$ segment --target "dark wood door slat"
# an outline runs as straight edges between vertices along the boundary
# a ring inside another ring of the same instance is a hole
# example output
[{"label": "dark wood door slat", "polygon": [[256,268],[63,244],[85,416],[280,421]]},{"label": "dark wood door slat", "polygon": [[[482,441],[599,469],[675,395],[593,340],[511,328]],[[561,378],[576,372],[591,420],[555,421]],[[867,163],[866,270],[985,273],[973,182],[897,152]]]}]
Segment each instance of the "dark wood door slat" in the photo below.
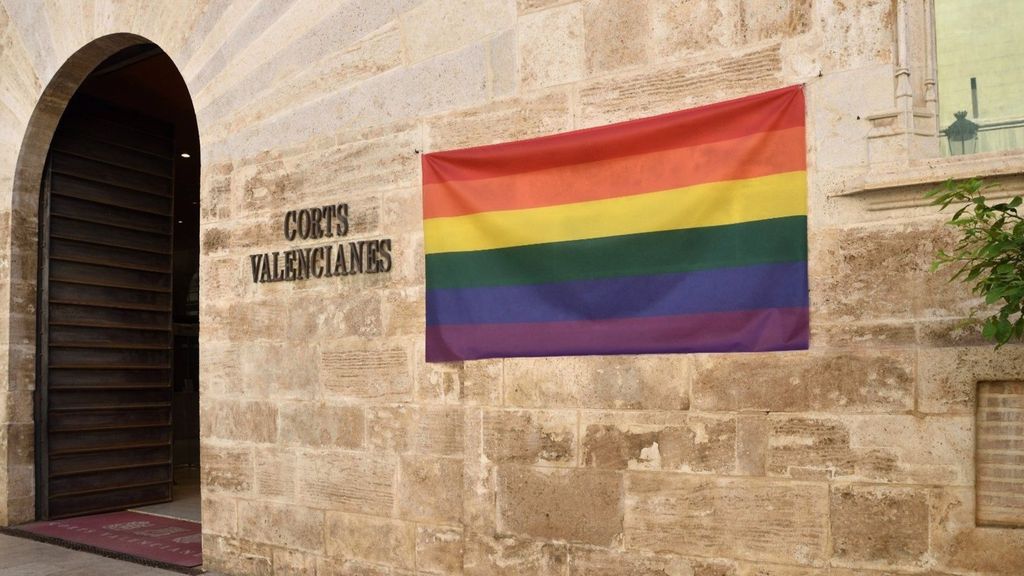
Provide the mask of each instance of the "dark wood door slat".
[{"label": "dark wood door slat", "polygon": [[77,220],[60,218],[55,216],[52,220],[60,225],[58,229],[51,232],[51,238],[81,242],[102,246],[125,248],[158,254],[171,254],[167,237],[124,228],[116,228]]},{"label": "dark wood door slat", "polygon": [[163,178],[170,179],[172,175],[173,166],[167,159],[145,154],[134,153],[130,148],[120,147],[97,139],[62,138],[56,140],[51,149],[60,153],[97,162],[103,164]]},{"label": "dark wood door slat", "polygon": [[130,484],[112,485],[99,488],[95,488],[87,490],[81,490],[70,492],[56,493],[52,493],[50,497],[56,499],[115,491],[128,489],[139,488],[162,485],[167,483],[167,480],[160,480],[158,481],[134,483]]},{"label": "dark wood door slat", "polygon": [[59,450],[52,450],[49,456],[54,457],[75,454],[85,454],[109,451],[118,451],[145,448],[152,448],[171,447],[171,442],[169,441],[154,443],[141,443],[117,445],[111,445],[99,447],[82,448]]},{"label": "dark wood door slat", "polygon": [[169,179],[100,163],[87,159],[55,152],[51,154],[53,171],[58,174],[70,175],[78,178],[135,190],[144,193],[171,197],[172,191],[171,184]]},{"label": "dark wood door slat", "polygon": [[120,302],[110,302],[62,299],[58,300],[51,299],[50,304],[56,304],[103,308],[122,310],[129,310],[155,312],[159,312],[165,310],[166,306],[156,305],[136,304]]},{"label": "dark wood door slat", "polygon": [[52,195],[51,200],[51,214],[58,217],[72,219],[101,225],[140,231],[144,233],[156,236],[163,236],[170,235],[172,231],[171,221],[169,217],[122,208],[114,207],[86,200],[56,195]]},{"label": "dark wood door slat", "polygon": [[88,469],[84,468],[71,471],[56,473],[51,474],[51,478],[56,478],[88,474],[99,472],[106,472],[144,468],[149,468],[159,466],[168,466],[172,464],[171,460],[166,459],[136,463],[114,466],[110,466]]},{"label": "dark wood door slat", "polygon": [[51,242],[50,259],[90,264],[116,268],[163,273],[172,273],[172,260],[170,255],[157,255],[129,248],[109,247],[98,246],[88,243],[55,239]]},{"label": "dark wood door slat", "polygon": [[128,189],[121,189],[111,185],[97,183],[85,180],[80,180],[71,176],[62,174],[55,174],[51,193],[60,196],[77,199],[103,205],[156,215],[165,216],[171,215],[173,206],[172,198],[148,194]]},{"label": "dark wood door slat", "polygon": [[171,428],[171,422],[164,423],[129,424],[121,425],[95,426],[62,427],[64,428],[51,428],[48,433],[64,434],[106,431],[121,430],[135,430],[149,428]]}]

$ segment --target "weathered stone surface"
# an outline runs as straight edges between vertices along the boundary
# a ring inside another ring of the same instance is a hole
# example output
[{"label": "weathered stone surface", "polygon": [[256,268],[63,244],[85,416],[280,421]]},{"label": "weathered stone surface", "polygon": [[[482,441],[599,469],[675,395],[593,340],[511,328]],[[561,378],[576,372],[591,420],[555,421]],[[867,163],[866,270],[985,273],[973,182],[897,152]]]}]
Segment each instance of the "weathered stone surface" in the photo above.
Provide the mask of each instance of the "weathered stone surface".
[{"label": "weathered stone surface", "polygon": [[659,60],[674,60],[693,52],[736,45],[739,39],[741,17],[739,3],[732,0],[717,0],[705,2],[677,2],[670,0],[656,0],[649,3],[653,33],[651,46]]},{"label": "weathered stone surface", "polygon": [[238,506],[238,533],[241,538],[257,542],[316,552],[324,550],[324,512],[294,505],[263,502],[239,501]]},{"label": "weathered stone surface", "polygon": [[543,469],[509,465],[499,467],[497,476],[499,528],[501,532],[549,539],[608,546],[620,541],[622,534],[622,476],[619,472],[578,469]]},{"label": "weathered stone surface", "polygon": [[416,527],[416,542],[415,549],[417,570],[421,573],[434,574],[458,574],[462,572],[463,546],[463,532],[461,528],[428,526],[420,525]]},{"label": "weathered stone surface", "polygon": [[603,548],[575,546],[570,549],[568,576],[660,576],[678,574],[684,574],[696,576],[737,576],[735,563],[728,561],[690,558],[666,554],[655,554],[640,552],[611,550]]},{"label": "weathered stone surface", "polygon": [[975,573],[1005,576],[1019,574],[1024,562],[1024,530],[976,527],[975,522],[976,516],[974,490],[966,488],[946,488],[932,492],[929,512],[931,549],[939,570],[952,573]]},{"label": "weathered stone surface", "polygon": [[370,453],[334,452],[322,451],[315,453],[304,453],[299,460],[298,474],[300,500],[312,506],[337,510],[384,516],[391,515],[395,496],[395,461]]},{"label": "weathered stone surface", "polygon": [[913,355],[902,351],[852,352],[803,352],[724,356],[699,356],[693,386],[693,406],[703,410],[769,410],[773,412],[824,411],[851,412],[904,412],[913,408],[914,381],[915,377]]},{"label": "weathered stone surface", "polygon": [[405,519],[440,524],[450,524],[460,521],[462,514],[462,494],[460,488],[463,484],[463,462],[461,458],[449,458],[407,455],[400,459],[397,508],[399,516]]},{"label": "weathered stone surface", "polygon": [[357,448],[362,445],[364,430],[364,417],[362,408],[354,406],[338,406],[305,402],[280,405],[280,424],[278,432],[278,442],[285,444],[297,444],[316,447]]},{"label": "weathered stone surface", "polygon": [[206,533],[230,536],[237,534],[237,500],[231,496],[215,496],[208,494],[201,501],[203,531]]},{"label": "weathered stone surface", "polygon": [[211,399],[201,404],[201,433],[203,437],[248,442],[268,443],[276,440],[277,428],[277,406],[268,402],[253,402],[222,399]]},{"label": "weathered stone surface", "polygon": [[736,470],[739,475],[762,476],[766,474],[769,445],[770,424],[765,414],[743,414],[736,418]]},{"label": "weathered stone surface", "polygon": [[351,345],[333,345],[322,350],[320,360],[321,384],[327,394],[340,397],[363,399],[394,400],[411,398],[413,388],[412,373],[408,351],[395,347],[389,347],[381,349],[358,349]]},{"label": "weathered stone surface", "polygon": [[416,561],[416,528],[414,524],[385,518],[329,512],[326,518],[326,553],[331,556],[362,560],[407,569],[414,569]]},{"label": "weathered stone surface", "polygon": [[223,490],[238,493],[248,492],[252,488],[254,472],[252,448],[243,446],[239,447],[208,442],[203,442],[201,446],[202,450],[202,481],[204,489]]},{"label": "weathered stone surface", "polygon": [[805,417],[801,416],[787,417],[773,415],[770,419],[767,465],[769,474],[804,478],[861,480],[905,483],[967,485],[972,482],[971,454],[973,449],[972,434],[973,422],[967,417],[922,418],[913,416],[847,416],[839,418]]},{"label": "weathered stone surface", "polygon": [[571,105],[567,91],[556,89],[526,96],[501,100],[483,107],[460,111],[428,119],[426,136],[428,149],[434,151],[476,146],[541,136],[568,131],[571,127]]},{"label": "weathered stone surface", "polygon": [[922,565],[929,550],[929,506],[927,490],[920,489],[868,486],[843,486],[833,488],[831,502],[831,528],[834,562],[845,565],[913,567]]},{"label": "weathered stone surface", "polygon": [[522,16],[518,19],[519,65],[520,85],[526,89],[539,88],[578,80],[583,74],[583,23],[581,7],[576,3]]},{"label": "weathered stone surface", "polygon": [[690,376],[690,357],[678,356],[643,356],[628,358],[619,356],[601,357],[596,356],[567,358],[554,362],[530,358],[507,359],[505,363],[505,375],[506,403],[513,406],[545,408],[576,408],[685,410],[690,406],[687,392]]},{"label": "weathered stone surface", "polygon": [[812,25],[812,4],[811,0],[788,1],[784,0],[742,0],[740,4],[741,16],[741,31],[745,40],[749,42],[755,42],[778,37],[789,37],[807,32]]},{"label": "weathered stone surface", "polygon": [[483,410],[482,417],[483,454],[492,462],[499,464],[513,463],[522,464],[575,465],[577,456],[577,445],[576,432],[578,425],[578,416],[573,412],[563,411],[509,410]]},{"label": "weathered stone surface", "polygon": [[920,376],[918,410],[928,413],[974,413],[978,381],[987,380],[995,381],[1024,379],[1024,346],[1010,345],[996,351],[989,347],[922,349],[919,353]]},{"label": "weathered stone surface", "polygon": [[642,0],[585,0],[583,6],[585,64],[588,74],[597,74],[643,63],[647,60],[647,43],[649,31],[648,16],[649,2]]},{"label": "weathered stone surface", "polygon": [[716,557],[720,556],[797,565],[819,565],[826,560],[828,536],[828,488],[823,484],[805,484],[747,479],[707,479],[690,476],[632,472],[627,474],[625,509],[625,547],[632,549]]},{"label": "weathered stone surface", "polygon": [[663,470],[727,474],[734,473],[736,465],[736,420],[732,418],[712,418],[682,414],[650,412],[630,413],[587,413],[579,426],[583,432],[581,462],[583,466],[611,469]]},{"label": "weathered stone surface", "polygon": [[228,574],[244,574],[248,576],[273,576],[272,546],[211,534],[204,533],[203,538],[204,568],[208,570],[215,570],[222,571]]},{"label": "weathered stone surface", "polygon": [[463,571],[466,576],[562,576],[565,572],[568,559],[568,548],[564,543],[499,536],[476,534],[469,534],[466,540],[465,558]]},{"label": "weathered stone surface", "polygon": [[678,110],[780,87],[781,81],[778,76],[781,64],[778,46],[767,46],[716,58],[696,60],[652,70],[648,68],[642,70],[584,82],[580,87],[580,125],[594,126]]},{"label": "weathered stone surface", "polygon": [[298,464],[298,456],[293,448],[275,448],[258,447],[254,448],[255,456],[255,491],[260,497],[274,499],[279,498],[291,500],[295,495],[297,487],[296,471]]},{"label": "weathered stone surface", "polygon": [[461,0],[454,2],[439,0],[430,0],[420,4],[403,15],[402,20],[406,49],[414,60],[425,59],[483,39],[513,25],[516,13],[515,0]]}]

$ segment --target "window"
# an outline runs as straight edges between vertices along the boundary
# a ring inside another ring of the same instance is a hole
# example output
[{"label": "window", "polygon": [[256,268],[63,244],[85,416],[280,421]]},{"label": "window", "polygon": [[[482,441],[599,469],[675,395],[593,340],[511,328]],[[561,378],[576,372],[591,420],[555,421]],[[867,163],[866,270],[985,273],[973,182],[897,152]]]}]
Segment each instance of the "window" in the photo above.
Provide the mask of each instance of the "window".
[{"label": "window", "polygon": [[1020,39],[1024,24],[1024,2],[1017,0],[935,0],[935,20],[939,126],[944,154],[953,155],[1013,149],[1024,149],[1024,42]]}]

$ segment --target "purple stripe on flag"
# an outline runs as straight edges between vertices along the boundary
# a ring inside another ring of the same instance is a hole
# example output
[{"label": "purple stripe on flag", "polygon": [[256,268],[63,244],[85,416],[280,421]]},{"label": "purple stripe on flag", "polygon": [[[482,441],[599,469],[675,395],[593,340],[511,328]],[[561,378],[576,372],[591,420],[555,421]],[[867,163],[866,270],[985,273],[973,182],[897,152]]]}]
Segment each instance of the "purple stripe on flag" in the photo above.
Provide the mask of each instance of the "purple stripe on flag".
[{"label": "purple stripe on flag", "polygon": [[539,323],[455,325],[427,326],[426,361],[431,362],[457,361],[497,357],[698,352],[748,352],[804,349],[808,347],[808,308],[768,308],[752,310],[671,316]]}]

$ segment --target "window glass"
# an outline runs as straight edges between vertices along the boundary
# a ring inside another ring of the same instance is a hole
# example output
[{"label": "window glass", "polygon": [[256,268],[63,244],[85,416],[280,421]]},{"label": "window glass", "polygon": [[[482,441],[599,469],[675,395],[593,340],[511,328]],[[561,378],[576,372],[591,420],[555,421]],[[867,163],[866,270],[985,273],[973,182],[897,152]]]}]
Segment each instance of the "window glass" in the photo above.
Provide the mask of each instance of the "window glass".
[{"label": "window glass", "polygon": [[938,74],[939,122],[945,154],[959,154],[1024,148],[1024,28],[1024,0],[935,0],[936,38]]}]

